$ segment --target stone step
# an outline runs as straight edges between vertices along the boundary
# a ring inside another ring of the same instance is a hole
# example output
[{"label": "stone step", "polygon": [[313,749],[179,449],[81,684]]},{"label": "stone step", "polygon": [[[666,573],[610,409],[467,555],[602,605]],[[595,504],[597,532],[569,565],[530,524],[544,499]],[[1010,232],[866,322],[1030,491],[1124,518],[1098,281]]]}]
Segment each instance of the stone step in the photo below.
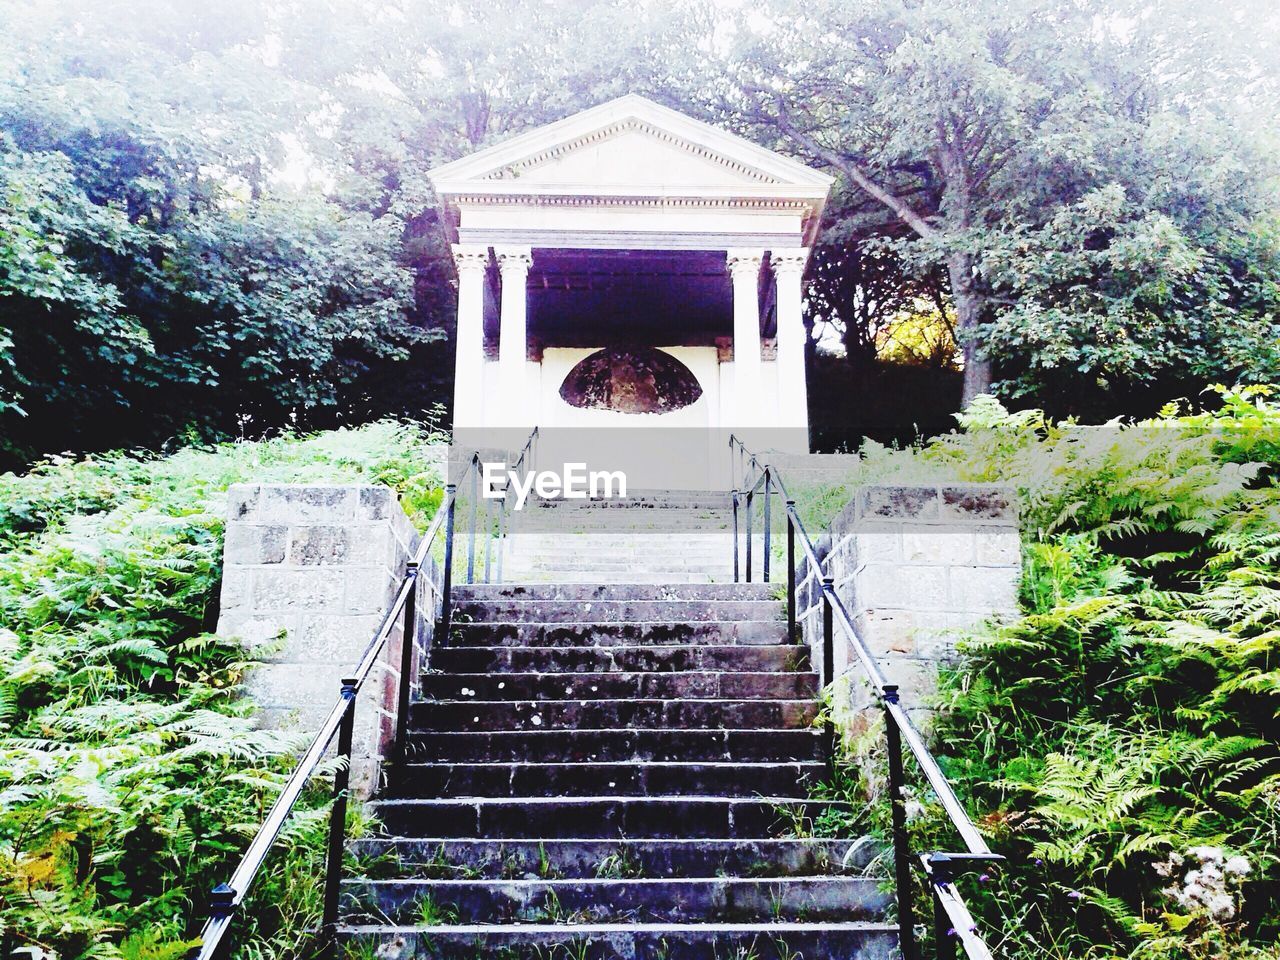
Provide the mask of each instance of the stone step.
[{"label": "stone step", "polygon": [[390,836],[433,836],[489,838],[567,838],[580,836],[646,838],[758,838],[791,836],[811,830],[814,820],[830,812],[849,809],[846,804],[800,798],[684,797],[618,797],[606,795],[556,798],[531,797],[467,799],[381,799],[371,804],[375,815]]},{"label": "stone step", "polygon": [[671,762],[638,762],[630,760],[610,763],[495,763],[411,764],[395,772],[385,796],[401,798],[559,796],[587,796],[605,793],[622,796],[687,796],[703,794],[740,797],[764,795],[786,796],[802,793],[826,776],[825,763]]},{"label": "stone step", "polygon": [[[629,569],[617,571],[616,582],[659,584],[685,583],[694,585],[727,582],[732,580],[731,568],[702,570],[692,569],[644,571]],[[513,573],[512,577],[527,583],[572,583],[595,584],[608,581],[609,576],[594,568],[572,570],[527,567]]]},{"label": "stone step", "polygon": [[501,584],[460,585],[453,588],[453,597],[457,602],[505,600],[628,601],[775,600],[777,587],[761,583],[739,583],[660,586],[618,583],[598,584],[530,584],[508,582]]},{"label": "stone step", "polygon": [[629,577],[640,577],[661,573],[672,574],[683,573],[724,574],[726,584],[732,581],[732,558],[720,557],[701,557],[694,555],[672,558],[658,554],[598,559],[588,555],[575,553],[562,556],[539,556],[525,559],[512,557],[504,568],[504,580],[524,580],[534,573],[541,572],[551,577],[557,572],[572,574],[596,572],[596,582],[632,582]]},{"label": "stone step", "polygon": [[[610,526],[593,535],[558,530],[536,541],[523,534],[508,543],[509,556],[516,558],[545,558],[588,557],[597,562],[623,562],[640,557],[675,560],[691,558],[732,561],[732,536],[727,532],[688,540],[682,535],[677,543],[672,539],[673,529],[641,533],[630,532],[623,528]],[[762,547],[762,540],[758,539],[754,547]],[[739,546],[745,552],[745,542]]]},{"label": "stone step", "polygon": [[815,729],[785,730],[532,730],[493,732],[469,732],[447,731],[409,734],[406,754],[411,762],[567,762],[678,761],[701,762],[728,761],[814,761],[823,759],[824,736]]},{"label": "stone step", "polygon": [[684,700],[645,699],[585,700],[549,701],[483,701],[475,700],[420,702],[412,704],[408,723],[413,732],[485,730],[564,729],[753,729],[768,728],[793,729],[809,727],[817,715],[817,704],[812,700]]},{"label": "stone step", "polygon": [[691,698],[732,700],[814,698],[817,694],[819,678],[814,672],[778,672],[744,673],[706,671],[678,673],[607,673],[566,675],[557,673],[491,674],[429,674],[420,679],[423,699],[489,701],[502,699],[532,701],[581,700],[603,700],[624,698],[669,699]]},{"label": "stone step", "polygon": [[[508,557],[543,556],[572,553],[604,561],[629,557],[695,557],[733,559],[733,534],[728,527],[707,530],[689,529],[690,524],[682,518],[680,522],[667,526],[638,527],[613,524],[590,530],[561,526],[538,532],[518,531],[507,539]],[[763,549],[764,541],[757,528],[752,551]],[[746,540],[739,539],[739,549],[746,551]]]},{"label": "stone step", "polygon": [[782,644],[761,646],[749,645],[611,645],[581,647],[528,646],[516,647],[451,646],[432,650],[429,663],[433,672],[454,673],[531,673],[672,672],[686,671],[786,672],[807,668],[807,652],[804,647]]},{"label": "stone step", "polygon": [[[619,509],[523,509],[513,518],[511,530],[518,533],[552,530],[585,531],[627,526],[642,530],[647,526],[664,527],[676,524],[691,524],[691,530],[725,530],[733,524],[733,512],[731,508],[698,504],[676,504],[676,506],[645,508],[623,511]],[[745,526],[746,514],[739,509],[739,519]],[[759,509],[753,509],[754,516],[760,516]]]},{"label": "stone step", "polygon": [[433,926],[342,926],[338,932],[339,943],[370,942],[379,957],[423,960],[476,960],[491,957],[507,960],[544,960],[563,957],[573,960],[888,960],[897,955],[897,929],[893,924],[854,921],[810,923],[608,924],[489,924]]},{"label": "stone step", "polygon": [[[601,543],[577,546],[573,544],[569,535],[559,535],[555,543],[542,548],[520,544],[510,545],[505,556],[507,566],[528,565],[539,563],[564,563],[572,561],[597,564],[603,567],[656,566],[674,567],[682,563],[704,565],[716,563],[732,564],[731,542],[726,535],[723,545],[702,547],[690,546],[688,550],[674,551],[670,548],[675,532],[664,532],[654,539],[668,542],[635,542],[635,536],[624,531],[613,531],[608,535],[613,544]],[[518,580],[512,575],[508,580]]]},{"label": "stone step", "polygon": [[879,888],[879,879],[845,876],[761,878],[527,879],[497,881],[464,879],[348,880],[342,884],[342,910],[348,921],[379,922],[383,917],[409,924],[422,915],[424,900],[438,916],[447,916],[450,923],[632,923],[830,921],[868,920],[882,915],[890,900]]},{"label": "stone step", "polygon": [[473,621],[603,623],[646,621],[695,622],[714,622],[781,619],[785,613],[785,605],[778,600],[669,601],[661,600],[584,600],[503,600],[481,601],[470,600],[454,604],[453,619],[459,623]]},{"label": "stone step", "polygon": [[368,875],[460,879],[470,878],[511,879],[543,877],[582,878],[610,875],[675,877],[752,876],[786,876],[862,872],[880,851],[880,845],[872,840],[790,839],[727,840],[721,839],[555,839],[509,840],[428,838],[419,840],[379,839],[356,840],[349,847],[360,871]]},{"label": "stone step", "polygon": [[[593,533],[575,526],[572,530],[561,527],[539,534],[521,531],[507,541],[507,547],[516,558],[526,552],[546,556],[550,554],[578,554],[602,561],[638,556],[691,557],[733,558],[733,538],[730,530],[691,531],[684,517],[676,527],[631,527],[616,524],[602,525]],[[765,542],[757,535],[753,550]],[[671,535],[680,533],[680,540],[674,542]],[[746,549],[746,541],[740,541],[740,549]]]},{"label": "stone step", "polygon": [[633,621],[618,623],[569,623],[477,621],[452,624],[450,644],[466,646],[544,646],[548,647],[639,646],[676,644],[727,645],[764,645],[786,643],[786,620],[770,619],[721,622],[675,621]]},{"label": "stone step", "polygon": [[587,561],[572,561],[539,563],[524,565],[510,565],[507,579],[517,579],[528,582],[561,582],[568,581],[597,583],[613,581],[633,583],[639,581],[658,583],[687,582],[696,583],[728,583],[733,581],[732,568],[727,562],[675,565],[656,562],[640,564],[622,564],[613,566],[593,564]]},{"label": "stone step", "polygon": [[730,495],[703,491],[671,492],[655,491],[643,493],[634,493],[629,491],[626,497],[568,499],[564,498],[546,499],[531,497],[527,499],[522,512],[553,512],[615,510],[630,512],[667,509],[700,509],[723,510],[731,509],[732,504]]}]

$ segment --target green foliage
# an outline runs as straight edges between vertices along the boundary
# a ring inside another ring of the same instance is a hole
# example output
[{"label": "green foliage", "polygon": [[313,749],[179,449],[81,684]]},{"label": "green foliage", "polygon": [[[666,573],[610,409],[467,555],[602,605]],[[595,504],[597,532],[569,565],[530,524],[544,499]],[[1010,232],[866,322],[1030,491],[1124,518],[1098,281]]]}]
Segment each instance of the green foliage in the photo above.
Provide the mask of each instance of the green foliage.
[{"label": "green foliage", "polygon": [[[870,444],[840,483],[788,487],[813,531],[840,510],[854,484],[966,481],[1012,484],[1019,493],[1024,561],[1018,617],[979,628],[961,640],[961,661],[944,676],[934,750],[980,828],[1009,863],[983,882],[972,876],[961,885],[996,955],[1012,960],[1127,957],[1137,960],[1275,960],[1280,926],[1280,454],[1280,407],[1268,386],[1216,391],[1201,413],[1173,404],[1152,420],[1092,426],[1053,422],[1038,410],[1010,413],[990,397],[980,397],[961,418],[961,429],[906,451]],[[820,784],[815,796],[851,801],[865,820],[835,826],[843,836],[887,835],[882,728],[861,731],[831,782]],[[913,850],[952,849],[957,842],[931,793],[908,768],[908,814]],[[837,684],[831,704],[848,703],[847,679]]]},{"label": "green foliage", "polygon": [[453,266],[427,173],[432,166],[629,91],[643,93],[840,173],[810,274],[810,317],[841,334],[851,369],[830,378],[831,447],[861,435],[841,425],[860,415],[870,433],[903,436],[935,426],[928,407],[876,410],[875,359],[950,366],[956,345],[966,352],[963,372],[918,369],[889,376],[933,400],[964,376],[970,398],[990,373],[1001,393],[1074,412],[1142,409],[1207,382],[1269,378],[1278,368],[1277,150],[1265,112],[1280,86],[1266,38],[1276,16],[1270,0],[1231,0],[1208,9],[1198,0],[1007,0],[974,6],[973,0],[767,0],[739,17],[722,3],[498,0],[475,9],[413,1],[375,5],[347,0],[302,5],[234,0],[206,9],[186,0],[0,0],[0,412],[0,459],[21,463],[51,451],[162,443],[192,425],[202,437],[257,436],[286,424],[305,428],[422,411],[448,398]]},{"label": "green foliage", "polygon": [[320,94],[270,65],[271,8],[248,2],[201,11],[176,0],[139,0],[123,11],[118,3],[4,1],[0,10],[0,312],[0,456],[19,463],[34,453],[125,443],[158,444],[194,423],[206,436],[257,433],[291,422],[312,422],[369,387],[352,387],[374,367],[404,360],[412,347],[443,334],[420,318],[411,323],[413,272],[402,243],[407,223],[402,215],[353,207],[319,185],[282,175],[291,163],[321,177],[320,159],[303,148],[320,109]]},{"label": "green foliage", "polygon": [[969,795],[984,829],[1010,861],[1004,893],[974,898],[998,927],[999,953],[1004,956],[1202,958],[1262,956],[1280,931],[1280,725],[1280,571],[1276,532],[1280,527],[1280,409],[1261,388],[1225,394],[1216,412],[1180,415],[1173,407],[1155,421],[1090,428],[1052,424],[1035,412],[1009,415],[985,400],[963,419],[966,428],[921,451],[920,459],[970,479],[1005,478],[1021,487],[1025,542],[1021,617],[974,636],[962,647],[966,660],[950,679],[937,736],[949,773]]},{"label": "green foliage", "polygon": [[[359,430],[186,450],[162,459],[120,454],[43,463],[26,476],[0,475],[0,774],[0,956],[31,946],[61,960],[95,957],[156,960],[180,955],[213,883],[227,872],[256,829],[289,769],[297,737],[256,729],[238,687],[247,659],[235,642],[209,634],[216,620],[226,488],[235,481],[388,481],[401,490],[407,509],[422,521],[440,499],[427,433],[415,427],[382,422]],[[260,882],[242,957],[302,957],[319,908],[315,882],[326,827],[324,791],[319,788],[302,813],[288,824],[280,850]]]},{"label": "green foliage", "polygon": [[[889,320],[940,294],[951,303],[964,358],[965,399],[994,389],[1065,411],[1132,411],[1131,394],[1177,396],[1210,382],[1274,379],[1277,368],[1277,153],[1255,104],[1274,101],[1280,88],[1273,47],[1276,7],[1267,0],[1234,0],[1208,7],[1196,0],[885,0],[771,0],[753,7],[757,28],[726,29],[731,94],[715,83],[719,110],[840,173],[826,236],[816,254],[815,316],[841,327],[852,359]],[[707,71],[725,74],[719,49]],[[899,281],[884,283],[885,266]]]}]

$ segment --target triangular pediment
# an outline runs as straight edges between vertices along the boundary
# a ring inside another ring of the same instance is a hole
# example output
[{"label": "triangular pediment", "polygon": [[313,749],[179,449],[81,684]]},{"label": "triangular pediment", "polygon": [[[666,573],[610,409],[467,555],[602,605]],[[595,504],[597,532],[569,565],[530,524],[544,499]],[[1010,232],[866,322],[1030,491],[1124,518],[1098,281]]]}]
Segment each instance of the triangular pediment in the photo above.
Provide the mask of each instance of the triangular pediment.
[{"label": "triangular pediment", "polygon": [[673,187],[700,187],[739,184],[781,183],[777,177],[724,156],[694,146],[650,124],[635,120],[626,120],[547,151],[497,169],[486,176],[486,180],[521,180],[531,184],[550,185],[596,184],[605,187],[649,184]]},{"label": "triangular pediment", "polygon": [[833,178],[737,136],[633,94],[513,138],[432,171],[430,176],[442,195],[477,189],[544,192],[559,189],[575,193],[643,190],[646,186],[662,192],[737,191],[760,196],[775,188],[785,195],[805,194],[824,198]]}]

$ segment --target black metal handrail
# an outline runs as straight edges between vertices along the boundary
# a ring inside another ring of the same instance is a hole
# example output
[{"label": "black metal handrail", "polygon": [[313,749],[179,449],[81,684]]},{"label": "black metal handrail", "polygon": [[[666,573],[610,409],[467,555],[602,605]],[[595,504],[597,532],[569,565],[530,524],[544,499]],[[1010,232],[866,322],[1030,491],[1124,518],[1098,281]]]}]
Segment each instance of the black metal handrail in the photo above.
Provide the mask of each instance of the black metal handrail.
[{"label": "black metal handrail", "polygon": [[[787,598],[788,638],[798,643],[797,621],[809,616],[816,603],[797,614],[797,592],[816,581],[820,585],[823,641],[822,682],[824,690],[834,682],[834,630],[836,623],[846,635],[870,684],[876,688],[885,717],[900,945],[904,960],[919,960],[911,898],[911,853],[906,828],[906,803],[902,745],[906,745],[967,849],[963,852],[930,851],[921,857],[927,883],[933,894],[935,938],[939,960],[954,960],[957,942],[970,960],[991,960],[991,952],[976,931],[973,921],[953,882],[958,873],[1005,859],[990,850],[900,701],[898,685],[889,683],[835,588],[834,578],[825,574],[823,564],[777,469],[760,461],[734,434],[729,439],[731,462],[744,482],[732,490],[734,579],[739,582],[739,503],[746,497],[746,581],[751,582],[752,502],[757,495],[764,495],[765,561],[763,567],[764,582],[769,582],[769,505],[774,491],[784,499],[787,522]],[[798,542],[809,570],[804,579],[796,583],[796,546]]]},{"label": "black metal handrail", "polygon": [[[399,623],[402,627],[394,742],[396,749],[404,749],[413,679],[423,664],[414,660],[418,650],[417,609],[419,576],[440,531],[444,530],[444,555],[439,586],[424,578],[437,594],[441,644],[447,642],[450,621],[455,515],[458,485],[470,476],[477,482],[481,463],[478,453],[473,453],[457,482],[447,483],[444,499],[405,567],[405,574],[391,604],[349,677],[342,678],[338,697],[306,751],[302,755],[228,881],[212,889],[209,916],[189,960],[224,960],[230,949],[229,931],[257,876],[300,797],[336,738],[338,766],[334,779],[324,877],[322,933],[332,937],[337,924],[342,860],[346,839],[346,815],[349,790],[356,698]],[[473,582],[476,556],[475,529],[479,497],[473,497],[468,565],[469,582]],[[518,471],[533,455],[538,431],[535,427],[515,464]],[[506,495],[499,510],[499,540],[503,538]],[[487,498],[486,517],[495,498]],[[486,537],[492,541],[491,522]],[[486,582],[490,565],[486,558]],[[486,557],[493,545],[486,544]]]}]

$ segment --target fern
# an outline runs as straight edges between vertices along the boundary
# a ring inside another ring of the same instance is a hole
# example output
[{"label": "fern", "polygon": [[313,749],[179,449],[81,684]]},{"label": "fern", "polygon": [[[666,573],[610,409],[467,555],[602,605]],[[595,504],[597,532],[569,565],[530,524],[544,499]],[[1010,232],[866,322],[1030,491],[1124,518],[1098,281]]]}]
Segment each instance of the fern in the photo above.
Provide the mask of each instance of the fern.
[{"label": "fern", "polygon": [[[219,583],[225,489],[232,482],[404,478],[405,506],[424,519],[439,502],[438,480],[422,472],[428,437],[413,427],[377,423],[357,431],[179,452],[165,459],[117,455],[42,464],[26,477],[0,476],[0,735],[0,957],[21,956],[35,946],[39,955],[110,960],[165,960],[185,955],[215,878],[226,876],[284,781],[300,738],[258,728],[239,690],[247,661],[242,649],[206,632]],[[240,957],[300,958],[311,956],[320,907],[315,882],[327,828],[329,769],[286,827],[255,893],[241,937]]]}]

